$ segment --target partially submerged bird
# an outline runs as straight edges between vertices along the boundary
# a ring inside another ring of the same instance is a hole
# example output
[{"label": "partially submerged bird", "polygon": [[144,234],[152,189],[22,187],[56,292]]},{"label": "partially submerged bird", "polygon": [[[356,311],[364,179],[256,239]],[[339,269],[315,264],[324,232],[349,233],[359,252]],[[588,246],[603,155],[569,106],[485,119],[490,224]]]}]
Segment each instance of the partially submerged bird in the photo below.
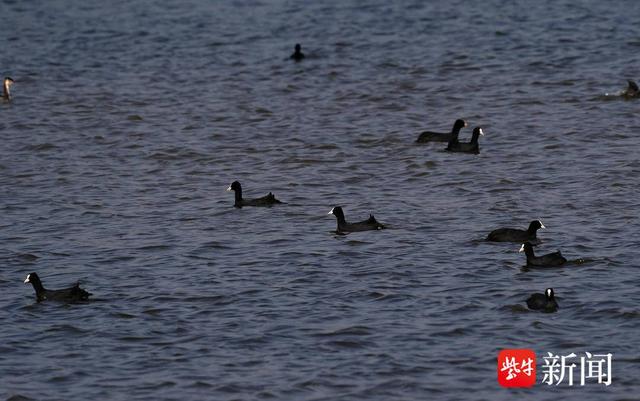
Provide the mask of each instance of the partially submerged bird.
[{"label": "partially submerged bird", "polygon": [[235,191],[235,201],[234,206],[238,208],[245,206],[271,206],[275,204],[279,204],[283,202],[276,199],[274,195],[270,192],[265,196],[260,198],[248,199],[244,199],[242,196],[242,189],[241,185],[238,181],[234,181],[227,189],[227,191]]},{"label": "partially submerged bird", "polygon": [[3,99],[6,101],[10,101],[11,97],[10,90],[11,85],[15,82],[13,79],[9,77],[5,77],[3,83]]},{"label": "partially submerged bird", "polygon": [[299,61],[306,57],[305,56],[301,51],[301,46],[300,44],[296,44],[295,46],[294,53],[289,57],[292,59],[296,61]]},{"label": "partially submerged bird", "polygon": [[559,307],[555,299],[554,294],[554,290],[551,288],[547,288],[544,294],[539,293],[535,293],[530,296],[526,301],[528,308],[534,310],[540,310],[544,312],[555,312]]},{"label": "partially submerged bird", "polygon": [[640,89],[637,84],[637,83],[632,80],[628,80],[628,85],[627,89],[622,92],[622,96],[627,99],[640,97]]},{"label": "partially submerged bird", "polygon": [[80,288],[78,283],[69,288],[57,290],[49,290],[45,289],[38,275],[34,272],[27,275],[27,276],[23,283],[32,283],[36,293],[37,303],[46,300],[50,300],[67,302],[82,301],[87,300],[91,294],[85,290]]},{"label": "partially submerged bird", "polygon": [[541,228],[546,228],[540,220],[532,220],[527,230],[508,228],[502,228],[491,231],[487,237],[487,241],[504,242],[514,242],[537,241],[537,230]]},{"label": "partially submerged bird", "polygon": [[446,149],[447,151],[456,152],[466,153],[479,154],[479,148],[478,139],[480,135],[484,136],[484,131],[479,127],[474,128],[472,137],[470,143],[462,143],[457,140],[450,140]]},{"label": "partially submerged bird", "polygon": [[443,133],[427,131],[422,132],[419,136],[416,141],[417,143],[438,142],[449,142],[453,140],[457,141],[459,133],[461,129],[467,126],[466,120],[459,119],[454,122],[451,132],[447,133]]},{"label": "partially submerged bird", "polygon": [[385,228],[382,224],[378,222],[371,213],[369,219],[360,222],[352,223],[348,223],[345,218],[342,208],[339,206],[334,206],[328,214],[332,214],[336,216],[337,222],[337,233],[344,233],[364,231],[371,230],[379,230]]},{"label": "partially submerged bird", "polygon": [[560,266],[566,263],[567,259],[563,257],[559,251],[551,253],[537,257],[534,254],[533,247],[530,242],[524,242],[520,248],[519,252],[525,252],[526,256],[527,266],[540,267],[551,267]]}]

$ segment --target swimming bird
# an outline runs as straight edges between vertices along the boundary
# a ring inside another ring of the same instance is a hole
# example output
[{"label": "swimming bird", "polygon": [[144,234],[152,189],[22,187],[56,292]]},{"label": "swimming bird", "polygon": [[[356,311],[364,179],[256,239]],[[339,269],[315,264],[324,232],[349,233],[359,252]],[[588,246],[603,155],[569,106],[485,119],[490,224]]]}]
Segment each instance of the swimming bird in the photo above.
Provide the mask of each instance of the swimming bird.
[{"label": "swimming bird", "polygon": [[520,252],[525,252],[527,262],[527,266],[542,267],[549,267],[560,266],[566,263],[567,259],[563,257],[559,251],[541,256],[537,257],[534,254],[533,247],[531,243],[527,241],[523,243],[519,251]]},{"label": "swimming bird", "polygon": [[71,287],[65,289],[55,290],[48,290],[44,288],[38,275],[34,272],[27,275],[23,283],[32,283],[36,293],[36,298],[38,302],[49,300],[70,302],[87,300],[92,294],[83,289],[80,288],[78,283]]},{"label": "swimming bird", "polygon": [[467,126],[466,120],[459,119],[455,121],[450,133],[442,133],[427,131],[422,132],[419,136],[416,141],[417,143],[438,142],[449,142],[453,140],[457,141],[459,133],[462,128]]},{"label": "swimming bird", "polygon": [[628,99],[633,98],[640,97],[640,89],[637,84],[637,83],[632,80],[628,80],[628,86],[626,90],[622,92],[622,96]]},{"label": "swimming bird", "polygon": [[541,310],[545,312],[555,312],[559,307],[555,299],[554,294],[554,290],[551,288],[547,288],[544,294],[539,293],[535,293],[530,296],[526,301],[528,308],[534,310]]},{"label": "swimming bird", "polygon": [[546,228],[540,220],[532,220],[527,230],[508,228],[500,228],[492,231],[488,234],[487,239],[488,241],[501,242],[515,242],[536,241],[537,239],[536,233],[539,228]]},{"label": "swimming bird", "polygon": [[306,57],[305,56],[301,51],[301,46],[300,44],[296,44],[295,46],[294,53],[289,57],[292,59],[296,61],[299,61]]},{"label": "swimming bird", "polygon": [[242,189],[241,185],[238,181],[234,181],[227,189],[227,191],[235,191],[235,201],[234,206],[238,208],[245,206],[273,206],[271,205],[282,203],[282,202],[276,199],[274,195],[270,192],[265,196],[260,198],[250,199],[244,199],[242,196]]},{"label": "swimming bird", "polygon": [[379,230],[385,228],[382,224],[378,222],[371,213],[370,216],[367,220],[355,223],[348,223],[345,218],[342,208],[339,206],[335,206],[328,214],[332,214],[336,216],[337,222],[337,233],[344,233],[364,231],[371,230]]},{"label": "swimming bird", "polygon": [[479,154],[479,150],[478,139],[480,135],[484,135],[484,131],[479,127],[474,128],[471,140],[469,143],[462,143],[455,139],[450,140],[446,149],[448,151],[455,152],[468,153]]},{"label": "swimming bird", "polygon": [[5,77],[3,83],[3,99],[6,101],[10,101],[11,97],[10,90],[11,85],[15,82],[13,79],[9,77]]}]

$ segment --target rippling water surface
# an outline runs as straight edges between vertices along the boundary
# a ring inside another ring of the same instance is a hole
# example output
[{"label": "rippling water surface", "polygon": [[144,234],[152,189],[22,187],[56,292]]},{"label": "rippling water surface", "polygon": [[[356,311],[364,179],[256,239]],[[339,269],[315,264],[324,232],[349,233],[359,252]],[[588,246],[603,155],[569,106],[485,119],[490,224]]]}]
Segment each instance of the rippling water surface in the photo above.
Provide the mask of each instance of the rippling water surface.
[{"label": "rippling water surface", "polygon": [[[616,95],[629,79],[640,79],[640,2],[630,1],[480,2],[292,1],[24,1],[1,2],[2,74],[14,77],[13,102],[0,104],[0,399],[65,399],[373,400],[476,399],[636,399],[640,388],[638,264],[639,253],[640,101],[625,101]],[[496,355],[501,348],[533,348],[538,353],[613,353],[613,384],[580,387],[538,385],[530,390],[508,391],[496,383]],[[538,217],[544,222],[538,253],[560,249],[567,258],[581,262],[553,271],[526,270],[518,244],[492,244],[482,240],[490,230],[503,226],[523,227]],[[447,154],[443,144],[418,145],[413,142],[422,129],[448,130],[456,118],[465,118],[471,125],[460,133],[464,140],[477,124],[484,128],[480,155]],[[21,282],[32,271],[38,272],[47,287],[58,288],[78,280],[95,295],[89,304],[36,303],[32,289]],[[343,205],[348,220],[362,220],[372,213],[391,229],[336,237],[334,217],[326,214],[335,205]],[[233,196],[223,190],[235,179],[243,183],[246,196],[261,196],[271,191],[288,204],[270,208],[232,208]],[[523,302],[529,294],[554,286],[561,308],[555,315],[529,312]],[[308,58],[297,64],[287,58],[298,41]]]}]

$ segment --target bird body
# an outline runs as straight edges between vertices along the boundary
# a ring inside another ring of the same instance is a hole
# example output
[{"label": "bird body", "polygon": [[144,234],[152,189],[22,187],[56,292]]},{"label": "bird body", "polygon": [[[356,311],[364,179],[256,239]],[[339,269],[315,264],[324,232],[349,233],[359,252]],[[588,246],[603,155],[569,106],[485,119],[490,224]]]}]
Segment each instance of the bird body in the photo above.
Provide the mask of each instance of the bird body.
[{"label": "bird body", "polygon": [[305,56],[301,51],[301,46],[300,44],[296,44],[294,49],[294,53],[290,56],[290,58],[296,61],[299,61],[305,58]]},{"label": "bird body", "polygon": [[340,206],[336,206],[327,214],[332,214],[336,216],[337,222],[337,231],[335,232],[342,233],[357,232],[362,231],[375,230],[379,230],[385,228],[383,224],[379,223],[371,213],[370,217],[366,220],[360,222],[352,223],[348,223],[345,218],[343,210]]},{"label": "bird body", "polygon": [[525,242],[520,249],[520,252],[524,251],[526,255],[527,266],[538,267],[553,267],[560,266],[566,263],[567,259],[562,256],[560,251],[555,252],[540,256],[535,256],[534,253],[532,244],[529,242]]},{"label": "bird body", "polygon": [[502,242],[514,242],[537,241],[537,230],[545,227],[540,220],[535,220],[530,222],[530,224],[527,230],[508,228],[502,228],[491,231],[487,237],[487,241]]},{"label": "bird body", "polygon": [[479,154],[479,148],[478,139],[480,135],[484,136],[484,133],[480,127],[474,128],[472,137],[470,142],[460,142],[456,139],[450,140],[446,149],[445,150],[452,152]]},{"label": "bird body", "polygon": [[234,181],[227,189],[227,191],[235,191],[235,201],[234,205],[236,208],[240,208],[244,206],[253,206],[260,207],[271,206],[275,204],[283,203],[276,198],[270,191],[267,195],[259,198],[249,199],[244,199],[242,195],[242,189],[241,185],[238,181]]},{"label": "bird body", "polygon": [[544,294],[539,293],[535,293],[530,296],[526,301],[528,308],[534,310],[540,310],[546,312],[555,312],[559,307],[555,299],[554,292],[552,288],[547,288]]},{"label": "bird body", "polygon": [[429,131],[425,131],[420,134],[416,141],[417,143],[440,142],[449,142],[453,140],[457,141],[459,133],[462,128],[467,126],[467,123],[463,119],[459,119],[454,122],[451,132],[447,133],[442,133]]},{"label": "bird body", "polygon": [[36,273],[29,273],[23,283],[31,283],[35,289],[37,302],[48,300],[67,302],[82,301],[87,300],[92,294],[79,287],[79,283],[77,283],[73,286],[65,289],[55,290],[51,290],[45,289],[39,277]]}]

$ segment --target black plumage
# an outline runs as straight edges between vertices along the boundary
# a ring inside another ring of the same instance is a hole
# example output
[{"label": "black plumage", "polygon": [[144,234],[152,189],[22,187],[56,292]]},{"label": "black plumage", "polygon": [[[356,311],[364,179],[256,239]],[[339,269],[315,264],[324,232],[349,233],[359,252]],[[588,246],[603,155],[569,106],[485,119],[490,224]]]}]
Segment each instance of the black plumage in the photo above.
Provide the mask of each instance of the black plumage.
[{"label": "black plumage", "polygon": [[527,266],[542,267],[551,267],[560,266],[566,263],[567,259],[563,257],[559,251],[536,257],[534,253],[532,244],[529,242],[525,242],[520,249],[520,252],[524,251],[526,255]]},{"label": "black plumage", "polygon": [[227,189],[227,191],[235,191],[235,200],[234,207],[240,208],[244,206],[249,206],[264,207],[282,203],[282,202],[275,198],[275,196],[270,192],[266,196],[258,198],[250,199],[244,199],[242,195],[242,189],[241,185],[238,181],[234,181]]},{"label": "black plumage", "polygon": [[336,216],[337,222],[337,233],[344,233],[364,231],[371,230],[379,230],[385,228],[384,225],[378,222],[373,215],[370,215],[369,219],[360,222],[352,223],[348,223],[345,218],[343,210],[340,206],[336,206],[327,214],[332,214]]},{"label": "black plumage", "polygon": [[534,310],[540,310],[546,312],[555,312],[559,307],[555,299],[554,290],[551,288],[547,288],[544,294],[539,293],[535,293],[530,296],[526,301],[528,308]]},{"label": "black plumage", "polygon": [[290,56],[290,58],[296,61],[300,61],[305,58],[305,56],[301,51],[301,46],[300,44],[296,44],[294,49],[294,53]]},{"label": "black plumage", "polygon": [[487,241],[502,242],[514,242],[537,241],[537,230],[545,227],[540,220],[532,220],[527,230],[508,228],[502,228],[491,231],[487,237]]},{"label": "black plumage", "polygon": [[459,133],[462,128],[467,126],[467,123],[463,119],[459,119],[454,122],[451,132],[447,133],[434,132],[430,131],[425,131],[420,134],[416,141],[417,143],[440,142],[449,142],[453,140],[457,141]]},{"label": "black plumage", "polygon": [[446,149],[447,151],[454,152],[466,153],[479,154],[479,148],[478,139],[480,135],[485,135],[480,127],[476,127],[473,131],[472,137],[470,142],[460,142],[456,139],[450,140]]},{"label": "black plumage", "polygon": [[92,294],[79,287],[79,283],[77,283],[73,286],[65,289],[55,290],[51,290],[45,289],[38,275],[34,272],[27,275],[27,276],[23,283],[31,283],[35,289],[37,302],[40,302],[46,300],[61,301],[66,302],[83,301],[88,299]]}]

